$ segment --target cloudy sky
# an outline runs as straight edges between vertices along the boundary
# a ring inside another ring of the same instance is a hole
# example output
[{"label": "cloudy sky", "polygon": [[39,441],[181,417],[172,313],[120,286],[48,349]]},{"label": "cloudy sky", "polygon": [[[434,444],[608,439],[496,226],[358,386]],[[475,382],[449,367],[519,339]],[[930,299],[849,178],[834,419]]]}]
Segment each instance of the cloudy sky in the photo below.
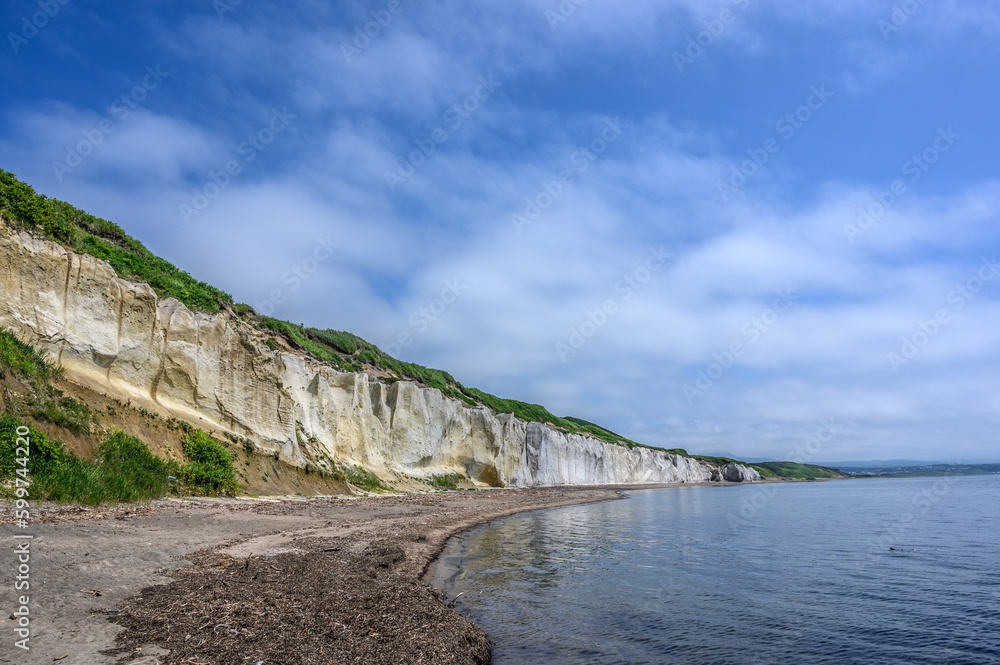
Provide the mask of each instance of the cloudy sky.
[{"label": "cloudy sky", "polygon": [[463,383],[592,420],[642,442],[747,458],[997,460],[1000,437],[1000,265],[1000,193],[997,68],[1000,63],[1000,8],[991,0],[573,0],[298,2],[235,0],[117,3],[79,0],[7,1],[3,15],[0,164],[43,192],[115,221],[158,254],[264,312],[299,323],[352,331],[406,360],[446,369]]}]

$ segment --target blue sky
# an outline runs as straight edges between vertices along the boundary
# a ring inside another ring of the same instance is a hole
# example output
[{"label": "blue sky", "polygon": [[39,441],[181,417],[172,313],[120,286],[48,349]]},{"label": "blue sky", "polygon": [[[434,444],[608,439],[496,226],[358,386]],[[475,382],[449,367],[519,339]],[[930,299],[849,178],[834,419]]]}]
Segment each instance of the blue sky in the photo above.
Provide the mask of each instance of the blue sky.
[{"label": "blue sky", "polygon": [[834,1],[746,0],[695,1],[511,0],[504,2],[265,2],[252,0],[122,3],[49,0],[4,3],[0,163],[43,192],[118,222],[153,251],[259,309],[293,321],[355,332],[401,358],[446,369],[464,383],[593,420],[640,441],[708,453],[814,461],[903,457],[951,461],[999,460],[1000,268],[996,266],[1000,194],[997,67],[1000,63],[1000,9],[985,0]]}]

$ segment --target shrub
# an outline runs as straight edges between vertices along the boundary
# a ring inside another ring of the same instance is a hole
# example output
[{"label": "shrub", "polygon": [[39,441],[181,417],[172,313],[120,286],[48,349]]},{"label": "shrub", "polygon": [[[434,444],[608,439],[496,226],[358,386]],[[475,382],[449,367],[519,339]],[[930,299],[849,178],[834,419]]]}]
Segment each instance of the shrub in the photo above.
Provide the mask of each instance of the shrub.
[{"label": "shrub", "polygon": [[236,495],[241,488],[236,481],[232,455],[223,445],[200,430],[195,430],[184,437],[183,450],[189,462],[180,469],[180,474],[187,482],[196,486],[200,491],[215,495]]},{"label": "shrub", "polygon": [[465,479],[464,475],[457,473],[451,473],[432,476],[429,484],[436,487],[447,489],[455,489],[458,483]]},{"label": "shrub", "polygon": [[6,371],[21,379],[45,383],[59,373],[58,369],[43,357],[43,355],[30,345],[20,341],[11,333],[5,330],[0,330],[0,376]]},{"label": "shrub", "polygon": [[351,467],[343,467],[342,472],[346,481],[360,488],[370,491],[380,491],[388,489],[382,483],[376,475],[360,466],[355,465]]},{"label": "shrub", "polygon": [[[56,501],[89,504],[142,501],[163,496],[168,488],[168,476],[174,466],[155,457],[142,442],[121,432],[115,432],[102,443],[93,462],[84,460],[66,451],[61,442],[50,438],[29,426],[30,452],[28,467],[32,484],[30,492],[32,497]],[[11,477],[16,473],[15,458],[17,421],[7,416],[0,418],[0,477]]]},{"label": "shrub", "polygon": [[[29,470],[33,476],[42,476],[51,469],[64,462],[68,456],[61,442],[49,438],[43,433],[29,426]],[[0,416],[0,479],[13,477],[19,467],[16,462],[17,435],[16,430],[22,424],[10,416]]]},{"label": "shrub", "polygon": [[64,397],[58,400],[45,400],[31,411],[31,415],[38,420],[49,422],[65,428],[78,434],[85,434],[90,432],[91,422],[97,423],[97,418],[85,404],[71,397]]},{"label": "shrub", "polygon": [[129,478],[132,486],[136,492],[144,497],[157,497],[166,494],[168,489],[168,476],[177,473],[178,469],[176,463],[166,461],[154,455],[145,444],[136,438],[120,431],[114,431],[98,448],[95,459],[104,470],[110,473]]}]

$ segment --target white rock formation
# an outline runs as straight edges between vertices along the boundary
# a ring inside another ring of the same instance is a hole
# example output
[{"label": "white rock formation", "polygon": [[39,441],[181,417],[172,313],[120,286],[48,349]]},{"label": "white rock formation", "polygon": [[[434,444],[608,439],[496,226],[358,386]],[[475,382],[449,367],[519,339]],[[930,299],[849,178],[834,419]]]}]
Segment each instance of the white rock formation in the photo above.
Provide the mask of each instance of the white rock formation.
[{"label": "white rock formation", "polygon": [[757,482],[761,481],[761,476],[757,470],[737,463],[727,463],[721,471],[722,478],[726,481],[739,483],[744,482]]},{"label": "white rock formation", "polygon": [[484,407],[469,407],[435,390],[409,382],[386,384],[364,373],[342,373],[295,352],[269,349],[262,334],[225,312],[215,315],[193,312],[175,299],[159,299],[150,287],[120,279],[106,262],[8,228],[0,219],[0,326],[47,350],[74,382],[186,420],[205,430],[227,431],[253,439],[257,445],[298,466],[320,462],[323,455],[339,462],[360,464],[389,480],[394,473],[420,477],[457,471],[485,484],[521,486],[575,484],[697,482],[724,479],[739,482],[760,480],[755,470],[732,464],[721,471],[690,458],[643,448],[631,449],[583,436],[567,434],[540,423],[522,421],[509,414],[498,415]]}]

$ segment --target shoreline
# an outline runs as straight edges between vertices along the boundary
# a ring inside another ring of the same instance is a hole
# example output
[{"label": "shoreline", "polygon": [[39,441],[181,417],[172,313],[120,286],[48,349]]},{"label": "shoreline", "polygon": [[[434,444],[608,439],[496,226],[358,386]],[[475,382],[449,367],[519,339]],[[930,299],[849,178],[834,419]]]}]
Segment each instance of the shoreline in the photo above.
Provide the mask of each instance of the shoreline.
[{"label": "shoreline", "polygon": [[[484,632],[449,606],[425,580],[428,572],[453,535],[520,512],[622,498],[619,489],[653,489],[646,485],[505,489],[368,497],[160,500],[148,505],[84,508],[76,506],[36,505],[32,533],[32,647],[19,662],[59,662],[65,665],[115,663],[150,665],[187,662],[193,655],[206,663],[258,662],[274,663],[381,662],[489,663],[489,642]],[[12,543],[11,506],[3,506],[3,537]],[[14,589],[8,584],[0,592],[3,608],[14,607]],[[2,555],[4,570],[15,563],[10,551]],[[3,615],[0,630],[13,628],[13,622]],[[301,634],[313,636],[303,644]]]},{"label": "shoreline", "polygon": [[[697,482],[695,483],[673,483],[573,486],[574,489],[600,489],[612,492],[613,496],[593,501],[570,502],[534,508],[529,507],[493,518],[490,522],[504,519],[539,510],[611,500],[629,499],[627,492],[660,489],[674,489],[698,487],[718,487],[751,485],[750,483],[714,482]],[[427,563],[420,579],[434,587],[441,594],[447,589],[447,579],[459,571],[459,566],[442,560],[442,556],[454,540],[479,528],[484,528],[491,524],[479,522],[456,530],[444,539],[434,556]],[[779,479],[769,479],[751,484],[756,485],[772,483],[801,482],[797,480]],[[450,602],[445,598],[441,597],[444,602]]]},{"label": "shoreline", "polygon": [[[401,632],[388,641],[377,629],[365,634],[346,633],[354,606],[319,596],[302,601],[318,612],[337,606],[338,616],[324,619],[344,628],[334,641],[341,658],[363,655],[363,663],[397,662],[402,649],[414,649],[411,662],[488,663],[488,638],[482,630],[452,609],[430,582],[440,557],[453,537],[496,520],[529,511],[624,498],[622,492],[653,489],[736,485],[740,483],[673,483],[661,484],[501,488],[442,493],[308,498],[297,497],[164,499],[143,505],[85,507],[41,504],[33,509],[31,657],[26,662],[50,662],[63,655],[63,665],[113,663],[148,665],[179,663],[193,656],[205,657],[204,649],[219,651],[211,663],[237,662],[249,654],[268,663],[323,663],[305,651],[278,661],[264,636],[271,630],[310,632],[310,626],[268,628],[259,615],[242,615],[237,602],[215,606],[198,602],[206,587],[224,591],[236,577],[260,601],[283,594],[317,570],[322,590],[380,606],[382,621],[405,615],[412,619],[409,630],[425,627],[424,619],[433,615],[439,630],[419,635],[418,645]],[[190,625],[177,615],[179,606],[208,616],[233,618],[210,625]],[[9,540],[15,532],[10,506],[0,506],[4,536]],[[229,642],[204,631],[222,625],[238,625]],[[257,582],[260,571],[286,577],[275,587]],[[0,605],[12,607],[15,599],[12,588],[0,589]],[[11,552],[0,555],[4,567],[15,565]],[[366,578],[341,583],[357,570]],[[309,586],[296,592],[304,597],[317,592]],[[424,660],[419,649],[431,649],[434,657]],[[373,583],[379,592],[370,598],[364,594]],[[11,627],[7,617],[0,617],[0,630]],[[378,655],[382,647],[391,648],[384,659]],[[320,655],[330,645],[314,645]]]}]

